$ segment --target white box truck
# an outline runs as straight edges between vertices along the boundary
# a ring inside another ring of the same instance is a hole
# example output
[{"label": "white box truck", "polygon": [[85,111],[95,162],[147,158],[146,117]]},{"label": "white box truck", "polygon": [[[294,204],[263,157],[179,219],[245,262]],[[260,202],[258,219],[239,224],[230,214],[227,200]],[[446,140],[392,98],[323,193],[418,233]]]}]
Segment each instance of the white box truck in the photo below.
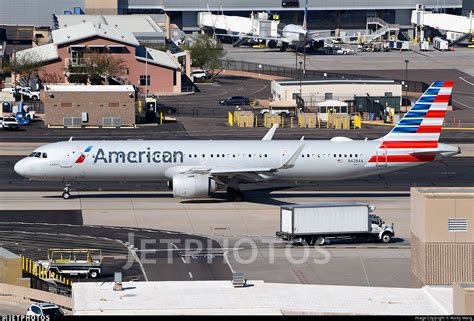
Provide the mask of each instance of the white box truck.
[{"label": "white box truck", "polygon": [[362,203],[323,203],[318,204],[282,205],[280,208],[280,231],[276,232],[277,237],[290,242],[322,245],[328,238],[359,238],[379,240],[385,243],[389,243],[395,234],[393,224],[387,224],[379,217],[371,213],[375,210],[375,206]]}]

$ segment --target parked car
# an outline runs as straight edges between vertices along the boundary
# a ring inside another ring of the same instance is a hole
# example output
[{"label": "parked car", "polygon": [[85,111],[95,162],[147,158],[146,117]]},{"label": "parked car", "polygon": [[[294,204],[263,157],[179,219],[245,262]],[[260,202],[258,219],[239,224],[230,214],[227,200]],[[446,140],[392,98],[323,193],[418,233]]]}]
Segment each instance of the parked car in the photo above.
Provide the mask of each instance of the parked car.
[{"label": "parked car", "polygon": [[262,109],[261,111],[260,109],[260,114],[263,115],[269,114],[270,115],[276,115],[286,117],[290,115],[290,111],[287,109]]},{"label": "parked car", "polygon": [[39,100],[40,95],[40,91],[30,90],[32,89],[27,89],[22,88],[19,92],[20,96],[21,94],[25,97],[31,100],[35,101]]},{"label": "parked car", "polygon": [[238,96],[232,96],[219,101],[221,102],[218,103],[221,105],[250,105],[250,100],[248,97]]},{"label": "parked car", "polygon": [[64,313],[62,309],[58,306],[54,304],[46,303],[34,303],[28,308],[27,312],[27,316],[43,316],[56,317],[60,317],[64,316]]},{"label": "parked car", "polygon": [[20,125],[14,117],[1,117],[2,119],[0,120],[1,124],[1,127],[5,130],[16,129],[17,131],[20,127]]},{"label": "parked car", "polygon": [[192,72],[191,73],[192,78],[193,76],[193,80],[196,79],[205,80],[209,79],[209,77],[208,73],[204,70],[196,70]]}]

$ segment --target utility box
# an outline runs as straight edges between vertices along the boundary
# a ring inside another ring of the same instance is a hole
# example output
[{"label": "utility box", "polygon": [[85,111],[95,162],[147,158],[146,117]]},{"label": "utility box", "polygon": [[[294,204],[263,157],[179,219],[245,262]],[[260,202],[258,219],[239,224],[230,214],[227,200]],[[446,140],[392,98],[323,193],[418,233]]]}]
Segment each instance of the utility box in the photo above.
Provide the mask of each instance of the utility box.
[{"label": "utility box", "polygon": [[419,47],[420,51],[428,51],[429,49],[429,45],[428,41],[420,41],[419,43]]}]

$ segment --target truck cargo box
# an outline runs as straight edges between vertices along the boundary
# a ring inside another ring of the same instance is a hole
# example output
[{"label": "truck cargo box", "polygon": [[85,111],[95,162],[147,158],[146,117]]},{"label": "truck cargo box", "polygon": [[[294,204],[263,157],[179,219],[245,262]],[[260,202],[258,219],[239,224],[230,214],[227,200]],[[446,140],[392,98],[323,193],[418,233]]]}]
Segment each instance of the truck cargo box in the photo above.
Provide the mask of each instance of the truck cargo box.
[{"label": "truck cargo box", "polygon": [[300,235],[317,234],[322,235],[327,234],[368,233],[371,231],[370,213],[371,209],[368,204],[356,203],[326,203],[322,204],[285,205],[281,207],[280,232],[290,235]]}]

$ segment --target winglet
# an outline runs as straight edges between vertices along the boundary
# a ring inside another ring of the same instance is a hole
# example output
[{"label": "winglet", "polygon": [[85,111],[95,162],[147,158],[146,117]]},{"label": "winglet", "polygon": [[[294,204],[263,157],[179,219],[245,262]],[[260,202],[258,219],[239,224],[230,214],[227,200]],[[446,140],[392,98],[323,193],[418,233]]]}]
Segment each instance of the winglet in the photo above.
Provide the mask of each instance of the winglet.
[{"label": "winglet", "polygon": [[277,169],[288,169],[294,167],[294,165],[305,145],[306,144],[302,144],[288,160],[287,162]]},{"label": "winglet", "polygon": [[69,140],[70,141],[74,140],[73,139],[73,136],[71,136]]},{"label": "winglet", "polygon": [[262,139],[262,141],[268,140],[272,140],[273,137],[276,130],[279,126],[278,124],[274,124]]}]

